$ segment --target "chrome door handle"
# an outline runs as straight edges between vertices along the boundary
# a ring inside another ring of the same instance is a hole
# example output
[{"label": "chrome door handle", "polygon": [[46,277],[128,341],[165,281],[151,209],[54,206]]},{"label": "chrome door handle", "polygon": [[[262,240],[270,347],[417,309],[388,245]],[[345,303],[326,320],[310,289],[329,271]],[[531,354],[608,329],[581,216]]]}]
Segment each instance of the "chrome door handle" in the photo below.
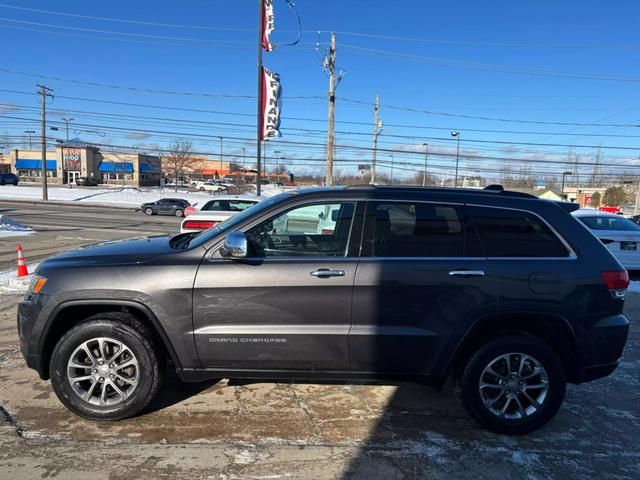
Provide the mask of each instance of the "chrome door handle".
[{"label": "chrome door handle", "polygon": [[320,278],[331,277],[340,277],[345,276],[346,272],[343,270],[339,270],[322,268],[317,270],[310,272],[310,275],[316,277]]},{"label": "chrome door handle", "polygon": [[483,277],[486,273],[482,270],[454,270],[449,272],[449,276],[468,277]]}]

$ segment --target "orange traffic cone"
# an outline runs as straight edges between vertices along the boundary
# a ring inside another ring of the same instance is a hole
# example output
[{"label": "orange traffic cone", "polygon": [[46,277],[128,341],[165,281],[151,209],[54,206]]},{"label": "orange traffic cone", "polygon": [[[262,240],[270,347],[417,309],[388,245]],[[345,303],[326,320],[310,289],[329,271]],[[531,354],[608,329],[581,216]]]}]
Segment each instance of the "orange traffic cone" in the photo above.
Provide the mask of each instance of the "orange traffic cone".
[{"label": "orange traffic cone", "polygon": [[27,267],[21,246],[19,244],[18,249],[18,260],[17,273],[17,277],[22,277],[27,276],[29,275]]}]

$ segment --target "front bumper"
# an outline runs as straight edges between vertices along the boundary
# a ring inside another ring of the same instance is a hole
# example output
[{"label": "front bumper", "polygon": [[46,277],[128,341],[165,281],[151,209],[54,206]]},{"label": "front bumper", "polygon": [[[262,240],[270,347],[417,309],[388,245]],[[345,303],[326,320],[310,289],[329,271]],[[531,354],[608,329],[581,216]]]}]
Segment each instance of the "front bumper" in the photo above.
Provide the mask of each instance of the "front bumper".
[{"label": "front bumper", "polygon": [[629,320],[623,315],[617,315],[606,317],[600,320],[584,333],[583,344],[585,354],[581,382],[587,382],[610,375],[619,365],[628,336],[629,328]]},{"label": "front bumper", "polygon": [[24,299],[18,304],[17,317],[17,326],[20,342],[20,349],[28,367],[38,370],[41,376],[43,372],[40,372],[40,353],[37,347],[39,343],[40,329],[36,325],[44,305],[49,298],[47,295],[39,295],[32,299]]}]

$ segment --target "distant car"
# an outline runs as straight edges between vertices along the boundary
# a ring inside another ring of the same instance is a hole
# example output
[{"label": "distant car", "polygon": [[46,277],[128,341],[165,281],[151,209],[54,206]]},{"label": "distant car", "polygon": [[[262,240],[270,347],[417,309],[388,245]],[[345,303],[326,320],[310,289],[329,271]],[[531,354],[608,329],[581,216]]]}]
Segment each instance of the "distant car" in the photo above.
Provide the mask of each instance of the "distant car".
[{"label": "distant car", "polygon": [[80,178],[76,178],[75,183],[77,186],[85,186],[89,187],[98,186],[99,182],[92,178],[88,177],[78,177]]},{"label": "distant car", "polygon": [[222,196],[219,198],[206,202],[199,211],[189,215],[182,221],[181,228],[181,233],[194,232],[202,231],[215,226],[220,223],[235,215],[260,202],[263,198],[248,196]]},{"label": "distant car", "polygon": [[571,213],[578,219],[588,228],[592,231],[595,236],[603,243],[627,270],[640,270],[640,225],[618,214],[602,211],[587,209],[581,209]]},{"label": "distant car", "polygon": [[200,191],[205,191],[210,192],[214,194],[222,194],[227,191],[227,187],[212,180],[204,182],[195,182],[195,186],[192,182],[192,187]]},{"label": "distant car", "polygon": [[18,185],[19,181],[19,180],[18,176],[12,173],[3,173],[1,174],[0,175],[0,185],[5,185],[10,184],[16,186]]},{"label": "distant car", "polygon": [[183,217],[186,208],[190,206],[190,204],[187,200],[172,198],[165,198],[152,202],[141,204],[141,211],[147,215],[171,215],[179,217]]}]

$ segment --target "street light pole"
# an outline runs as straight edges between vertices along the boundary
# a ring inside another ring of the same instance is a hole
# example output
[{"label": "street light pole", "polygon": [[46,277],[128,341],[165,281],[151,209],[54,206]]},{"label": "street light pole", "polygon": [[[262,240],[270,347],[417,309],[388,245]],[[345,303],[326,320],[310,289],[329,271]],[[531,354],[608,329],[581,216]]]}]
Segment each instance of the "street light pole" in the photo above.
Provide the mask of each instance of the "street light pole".
[{"label": "street light pole", "polygon": [[32,145],[31,134],[35,134],[37,132],[34,130],[25,130],[24,133],[26,133],[28,136],[29,147],[30,151],[32,149]]},{"label": "street light pole", "polygon": [[428,155],[429,149],[428,151],[429,146],[428,143],[422,143],[424,144],[422,145],[426,147],[425,154],[425,159],[423,177],[422,186],[426,186],[427,167],[428,163]]},{"label": "street light pole", "polygon": [[565,197],[564,192],[565,188],[565,180],[567,175],[572,175],[572,172],[568,171],[564,171],[562,175],[562,179],[561,196],[564,201]]},{"label": "street light pole", "polygon": [[460,132],[458,131],[452,131],[450,136],[458,138],[457,139],[456,160],[455,174],[454,187],[457,188],[458,186],[458,178],[459,158],[459,154],[460,136]]},{"label": "street light pole", "polygon": [[[75,119],[73,118],[68,118],[64,117],[60,119],[65,122],[66,128],[66,141],[64,146],[62,150],[63,155],[62,156],[62,173],[63,181],[64,183],[65,163],[65,150],[68,157],[69,153],[69,123]],[[71,181],[69,177],[69,171],[67,168],[67,183],[69,188],[72,188]]]},{"label": "street light pole", "polygon": [[391,166],[390,185],[394,184],[393,183],[394,165],[394,155],[392,154],[390,154],[391,162]]},{"label": "street light pole", "polygon": [[218,138],[220,141],[220,171],[219,175],[221,179],[222,178],[223,160],[223,138],[224,137],[220,136]]}]

